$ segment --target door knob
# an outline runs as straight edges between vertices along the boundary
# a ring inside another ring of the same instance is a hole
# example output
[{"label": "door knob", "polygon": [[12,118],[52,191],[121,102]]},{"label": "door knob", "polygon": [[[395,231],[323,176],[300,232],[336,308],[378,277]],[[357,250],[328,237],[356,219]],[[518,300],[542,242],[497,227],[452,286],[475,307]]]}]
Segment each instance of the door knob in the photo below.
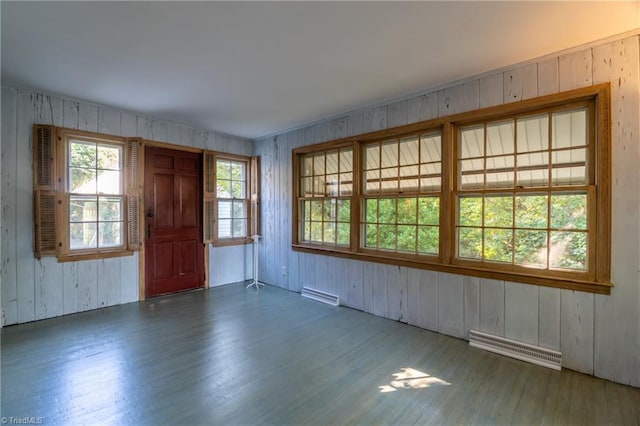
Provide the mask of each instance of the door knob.
[{"label": "door knob", "polygon": [[146,215],[149,218],[154,218],[152,217],[154,216],[152,211],[153,210],[149,209]]}]

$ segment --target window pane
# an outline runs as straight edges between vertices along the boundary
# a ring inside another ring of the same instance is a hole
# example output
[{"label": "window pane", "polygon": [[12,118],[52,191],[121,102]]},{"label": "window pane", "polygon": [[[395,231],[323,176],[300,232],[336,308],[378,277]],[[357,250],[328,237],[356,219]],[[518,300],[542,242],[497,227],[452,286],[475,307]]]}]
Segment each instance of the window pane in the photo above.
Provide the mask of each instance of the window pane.
[{"label": "window pane", "polygon": [[323,221],[335,221],[336,217],[336,210],[337,204],[336,199],[326,199],[328,200],[324,200],[323,207]]},{"label": "window pane", "polygon": [[484,258],[489,261],[504,262],[511,263],[513,254],[513,231],[510,229],[485,229],[484,250]]},{"label": "window pane", "polygon": [[398,223],[409,224],[416,224],[417,222],[416,218],[417,212],[417,202],[416,198],[401,198],[397,200],[398,210]]},{"label": "window pane", "polygon": [[401,139],[399,147],[400,153],[400,165],[406,165],[417,164],[419,159],[419,154],[418,145],[419,141],[417,136],[413,136]]},{"label": "window pane", "polygon": [[460,258],[475,259],[482,259],[482,229],[478,228],[459,228],[458,233],[458,255]]},{"label": "window pane", "polygon": [[587,194],[564,194],[562,195],[552,195],[551,200],[551,228],[564,230],[571,229],[587,230]]},{"label": "window pane", "polygon": [[338,200],[337,205],[338,210],[338,214],[337,221],[340,222],[344,222],[349,223],[350,221],[350,200]]},{"label": "window pane", "polygon": [[377,247],[377,225],[371,224],[367,224],[365,228],[365,245],[366,247],[375,248]]},{"label": "window pane", "polygon": [[379,170],[371,170],[366,172],[365,173],[365,177],[366,181],[365,185],[365,189],[367,193],[378,193],[380,190],[380,181],[379,183],[380,174]]},{"label": "window pane", "polygon": [[552,151],[552,160],[553,166],[552,175],[553,185],[561,185],[586,184],[586,148],[568,150],[558,151]]},{"label": "window pane", "polygon": [[484,159],[474,159],[472,160],[464,160],[460,161],[460,174],[461,172],[460,181],[461,189],[476,189],[483,188],[484,184]]},{"label": "window pane", "polygon": [[70,249],[82,249],[97,248],[97,223],[93,222],[88,223],[70,223]]},{"label": "window pane", "polygon": [[326,195],[333,196],[337,196],[339,192],[338,191],[339,187],[338,182],[339,184],[339,175],[337,174],[326,175]]},{"label": "window pane", "polygon": [[303,227],[303,231],[304,235],[303,238],[304,241],[310,241],[311,235],[311,227],[310,222],[305,221]]},{"label": "window pane", "polygon": [[352,151],[353,150],[350,149],[346,150],[342,150],[340,153],[340,173],[348,172],[352,172],[353,170],[353,162],[352,158],[353,156]]},{"label": "window pane", "polygon": [[244,181],[233,181],[231,184],[231,196],[234,198],[246,198],[245,183]]},{"label": "window pane", "polygon": [[218,219],[218,237],[221,238],[231,238],[232,236],[232,220],[230,219]]},{"label": "window pane", "polygon": [[440,134],[423,134],[420,139],[420,163],[433,162],[437,162],[441,161],[441,138]]},{"label": "window pane", "polygon": [[517,156],[518,180],[517,185],[523,187],[547,186],[549,178],[548,164],[549,152],[540,152],[542,153],[524,154]]},{"label": "window pane", "polygon": [[439,227],[435,226],[420,226],[418,229],[418,247],[417,252],[422,253],[437,254],[439,251]]},{"label": "window pane", "polygon": [[424,178],[420,179],[420,190],[423,191],[427,192],[432,191],[439,191],[441,188],[441,179],[439,178]]},{"label": "window pane", "polygon": [[416,226],[398,225],[397,229],[398,235],[397,237],[398,239],[397,243],[398,245],[397,249],[400,251],[416,252],[416,233],[417,229]]},{"label": "window pane", "polygon": [[314,175],[324,175],[325,173],[325,157],[324,153],[314,154],[314,163],[313,167]]},{"label": "window pane", "polygon": [[218,180],[230,180],[231,178],[231,164],[229,161],[217,160],[216,169],[216,176]]},{"label": "window pane", "polygon": [[236,238],[240,238],[245,237],[247,236],[246,227],[246,219],[240,219],[234,218],[233,223],[233,237]]},{"label": "window pane", "polygon": [[322,213],[323,209],[322,205],[322,201],[318,200],[314,200],[312,201],[311,202],[311,220],[314,221],[321,221],[322,219]]},{"label": "window pane", "polygon": [[505,196],[494,196],[485,198],[484,215],[484,225],[488,227],[512,227],[513,219],[513,199],[511,195]]},{"label": "window pane", "polygon": [[234,219],[243,218],[243,219],[247,217],[246,206],[246,202],[244,201],[233,201],[233,217]]},{"label": "window pane", "polygon": [[515,211],[516,227],[521,228],[537,228],[546,229],[548,225],[548,204],[546,195],[527,195],[525,196],[516,196],[515,205]]},{"label": "window pane", "polygon": [[515,263],[522,266],[541,268],[546,268],[547,264],[547,231],[539,231],[517,230],[515,232]]},{"label": "window pane", "polygon": [[548,131],[549,121],[547,114],[539,116],[517,118],[517,149],[519,153],[526,152],[546,150],[548,147]]},{"label": "window pane", "polygon": [[70,162],[69,167],[86,168],[96,168],[97,162],[97,146],[95,143],[91,143],[76,141],[70,141],[69,146]]},{"label": "window pane", "polygon": [[232,218],[232,202],[227,200],[218,200],[218,218],[221,219],[228,219]]},{"label": "window pane", "polygon": [[480,197],[461,197],[459,200],[459,212],[458,216],[459,225],[466,226],[481,226],[482,224],[483,215],[482,198]]},{"label": "window pane", "polygon": [[487,135],[487,156],[510,154],[514,153],[514,124],[512,120],[509,121],[493,123],[488,124],[486,129]]},{"label": "window pane", "polygon": [[439,225],[439,197],[422,197],[418,199],[418,223],[422,225]]},{"label": "window pane", "polygon": [[97,194],[97,188],[96,171],[88,169],[70,168],[70,192],[74,193],[89,194]]},{"label": "window pane", "polygon": [[398,166],[398,145],[396,141],[390,141],[381,144],[381,163],[380,167],[384,168],[389,167]]},{"label": "window pane", "polygon": [[337,244],[339,245],[348,246],[350,243],[350,224],[346,223],[338,223],[337,226]]},{"label": "window pane", "polygon": [[553,113],[553,132],[552,149],[582,146],[587,144],[587,139],[586,110],[573,111]]},{"label": "window pane", "polygon": [[304,201],[303,201],[301,205],[303,210],[303,217],[305,221],[307,221],[311,220],[311,201],[306,200]]},{"label": "window pane", "polygon": [[366,222],[371,223],[377,223],[378,221],[377,211],[378,211],[378,199],[367,199],[365,202],[365,214]]},{"label": "window pane", "polygon": [[121,148],[112,146],[99,145],[97,149],[97,156],[98,163],[97,167],[100,169],[119,170],[121,169]]},{"label": "window pane", "polygon": [[348,196],[352,194],[353,188],[353,174],[351,173],[342,173],[340,176],[340,188],[339,192],[341,196]]},{"label": "window pane", "polygon": [[302,168],[301,175],[306,177],[308,176],[312,176],[313,172],[313,158],[311,155],[307,155],[302,158]]},{"label": "window pane", "polygon": [[122,245],[122,229],[121,222],[103,222],[98,224],[99,234],[99,247],[111,247],[118,246]]},{"label": "window pane", "polygon": [[379,233],[379,239],[378,244],[379,248],[383,249],[396,250],[396,225],[381,225],[378,227]]},{"label": "window pane", "polygon": [[486,173],[485,184],[487,188],[512,188],[514,185],[514,156],[502,156],[500,157],[491,157],[486,159],[486,165],[487,169]]},{"label": "window pane", "polygon": [[461,154],[459,158],[466,159],[464,158],[480,157],[484,156],[484,129],[482,125],[464,128],[460,132],[460,152]]},{"label": "window pane", "polygon": [[88,197],[70,196],[70,222],[78,222],[95,221],[97,218],[97,202],[96,197]]},{"label": "window pane", "polygon": [[311,241],[320,242],[322,241],[322,223],[320,222],[311,222],[311,235],[310,239]]},{"label": "window pane", "polygon": [[100,221],[121,221],[123,217],[122,214],[122,199],[114,197],[100,197],[98,205],[99,207],[99,217],[98,215]]},{"label": "window pane", "polygon": [[379,199],[378,209],[379,213],[378,217],[380,223],[394,224],[397,222],[396,209],[396,199]]},{"label": "window pane", "polygon": [[312,196],[313,194],[313,178],[311,177],[305,177],[307,178],[302,178],[302,194],[301,194],[303,197],[308,196]]},{"label": "window pane", "polygon": [[321,176],[317,176],[313,178],[314,182],[314,196],[316,196],[320,197],[325,195],[325,177],[326,176],[322,175]]},{"label": "window pane", "polygon": [[550,255],[550,267],[555,268],[582,270],[586,270],[587,265],[586,258],[588,248],[587,245],[587,232],[551,231],[550,242],[551,240]]},{"label": "window pane", "polygon": [[379,152],[380,148],[378,144],[372,144],[365,147],[365,164],[367,170],[376,169],[380,167],[380,156]]},{"label": "window pane", "polygon": [[337,174],[339,170],[338,165],[338,152],[330,152],[326,154],[326,174]]},{"label": "window pane", "polygon": [[97,189],[98,193],[109,194],[120,194],[122,193],[120,180],[121,176],[121,171],[103,171],[99,170],[97,180]]},{"label": "window pane", "polygon": [[326,243],[334,243],[335,245],[336,239],[336,224],[331,222],[325,222],[323,228],[323,241]]}]

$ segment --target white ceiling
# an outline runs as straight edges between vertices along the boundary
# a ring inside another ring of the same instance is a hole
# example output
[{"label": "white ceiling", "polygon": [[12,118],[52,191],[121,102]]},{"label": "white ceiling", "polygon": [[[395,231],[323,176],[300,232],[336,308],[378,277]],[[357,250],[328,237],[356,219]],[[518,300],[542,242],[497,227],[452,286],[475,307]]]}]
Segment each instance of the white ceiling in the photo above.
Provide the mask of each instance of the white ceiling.
[{"label": "white ceiling", "polygon": [[216,2],[2,2],[2,79],[11,82],[253,139],[360,107],[405,96],[470,76],[627,31],[640,27],[640,2]]}]

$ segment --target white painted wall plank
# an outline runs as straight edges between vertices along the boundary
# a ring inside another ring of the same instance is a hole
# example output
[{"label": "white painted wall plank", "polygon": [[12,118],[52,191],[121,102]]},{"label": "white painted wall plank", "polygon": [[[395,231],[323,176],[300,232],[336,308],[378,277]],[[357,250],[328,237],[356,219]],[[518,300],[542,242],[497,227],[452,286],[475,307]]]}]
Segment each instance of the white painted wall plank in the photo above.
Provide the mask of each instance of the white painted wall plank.
[{"label": "white painted wall plank", "polygon": [[593,374],[594,349],[593,343],[593,337],[594,329],[593,325],[594,315],[594,294],[567,290],[561,290],[561,350],[563,357],[563,366],[570,369],[589,374]]},{"label": "white painted wall plank", "polygon": [[89,104],[83,103],[79,103],[78,115],[78,126],[79,130],[89,131],[94,132],[98,132],[98,110],[97,106]]},{"label": "white painted wall plank", "polygon": [[139,299],[138,270],[140,252],[136,252],[134,255],[121,258],[120,263],[121,267],[120,272],[120,291],[121,303],[128,303],[140,300]]},{"label": "white painted wall plank", "polygon": [[420,302],[421,306],[420,321],[420,327],[434,331],[439,331],[439,273],[434,271],[422,270],[420,276]]},{"label": "white painted wall plank", "polygon": [[77,262],[65,262],[63,266],[63,273],[62,277],[63,281],[63,314],[69,314],[78,312],[78,275]]},{"label": "white painted wall plank", "polygon": [[464,337],[467,341],[469,338],[469,330],[480,330],[480,281],[479,277],[463,276],[464,294]]},{"label": "white painted wall plank", "polygon": [[558,93],[559,89],[558,74],[558,58],[552,58],[540,62],[537,64],[538,72],[538,78],[537,82],[538,88],[538,96],[542,96],[551,94]]},{"label": "white painted wall plank", "polygon": [[525,284],[509,282],[505,282],[505,318],[504,323],[505,333],[505,337],[534,345],[538,345],[538,340],[539,334],[538,330],[539,298],[539,287]]},{"label": "white painted wall plank", "polygon": [[407,289],[407,323],[416,326],[421,326],[421,301],[420,296],[421,282],[421,270],[413,268],[408,268]]},{"label": "white painted wall plank", "polygon": [[498,280],[481,278],[480,281],[480,331],[500,336],[504,336],[504,282]]},{"label": "white painted wall plank", "polygon": [[35,311],[35,319],[38,320],[58,316],[63,314],[63,277],[62,268],[55,257],[44,257],[36,262]]},{"label": "white painted wall plank", "polygon": [[376,278],[377,269],[376,268],[376,264],[371,262],[363,262],[363,311],[373,314],[374,310],[373,305],[373,295],[374,281]]},{"label": "white painted wall plank", "polygon": [[98,132],[101,133],[113,135],[121,135],[121,121],[120,112],[114,109],[106,107],[98,107]]},{"label": "white painted wall plank", "polygon": [[74,129],[79,129],[79,113],[80,103],[76,101],[64,99],[63,102],[63,127]]},{"label": "white painted wall plank", "polygon": [[[364,111],[359,110],[353,112],[348,115],[348,136],[356,135],[360,134],[364,132]],[[307,129],[302,129],[303,134]]]},{"label": "white painted wall plank", "polygon": [[536,97],[538,92],[537,81],[537,64],[533,63],[511,70],[504,72],[503,77],[504,97],[503,102],[506,103],[514,102],[528,99]]},{"label": "white painted wall plank", "polygon": [[388,317],[387,309],[388,305],[387,300],[388,291],[387,286],[388,274],[387,269],[391,266],[377,263],[373,267],[375,271],[372,282],[373,286],[373,302],[372,304],[373,314],[382,317]]},{"label": "white painted wall plank", "polygon": [[407,286],[408,274],[407,268],[398,266],[387,266],[387,316],[388,318],[402,322],[407,322],[407,294],[408,290]]},{"label": "white painted wall plank", "polygon": [[[150,135],[152,140],[162,142],[167,142],[167,133],[168,129],[167,126],[167,122],[163,120],[152,119],[150,123]],[[122,134],[126,137],[127,135]]]},{"label": "white painted wall plank", "polygon": [[408,124],[408,100],[402,100],[389,105],[388,108],[388,127],[391,128]]},{"label": "white painted wall plank", "polygon": [[[640,284],[640,264],[640,238],[629,238],[640,234],[640,221],[638,217],[640,210],[640,192],[634,184],[629,186],[629,182],[640,182],[640,172],[637,166],[640,155],[638,140],[640,133],[640,69],[639,35],[593,48],[593,83],[611,81],[612,141],[613,160],[612,257],[612,280],[615,284],[610,296],[595,295],[595,375],[626,384],[640,386]],[[629,347],[626,351],[611,348]]]},{"label": "white painted wall plank", "polygon": [[348,306],[360,310],[364,310],[363,296],[364,298],[363,289],[363,268],[364,262],[349,260],[348,259],[346,268],[347,276],[347,296]]},{"label": "white painted wall plank", "polygon": [[538,341],[539,346],[555,350],[560,351],[560,304],[561,293],[559,289],[547,287],[540,287],[539,290]]},{"label": "white painted wall plank", "polygon": [[0,279],[2,306],[2,326],[18,323],[18,311],[17,262],[16,247],[18,243],[16,229],[17,188],[18,140],[17,130],[18,116],[18,93],[15,89],[2,87],[1,107],[1,172],[2,179],[0,192],[1,196],[1,228],[0,252],[2,257]]},{"label": "white painted wall plank", "polygon": [[480,103],[479,80],[473,80],[463,84],[463,111],[472,111],[480,108]]},{"label": "white painted wall plank", "polygon": [[97,284],[98,280],[97,273],[97,261],[83,261],[78,263],[78,311],[85,311],[98,308],[97,299]]},{"label": "white painted wall plank", "polygon": [[121,275],[121,258],[109,258],[107,259],[101,259],[98,263],[98,307],[111,306],[116,305],[121,303],[121,287],[120,283]]},{"label": "white painted wall plank", "polygon": [[501,74],[490,75],[479,80],[479,85],[480,107],[481,108],[489,107],[499,105],[503,103],[503,75]]},{"label": "white painted wall plank", "polygon": [[388,127],[387,120],[388,119],[386,106],[379,106],[364,110],[363,132],[370,132],[385,129]]},{"label": "white painted wall plank", "polygon": [[463,276],[446,273],[439,273],[438,298],[438,332],[460,338],[464,338],[464,297]]},{"label": "white painted wall plank", "polygon": [[592,85],[592,54],[591,49],[585,49],[559,57],[559,87],[560,91],[564,91]]},{"label": "white painted wall plank", "polygon": [[437,95],[438,103],[438,116],[443,117],[461,112],[463,111],[464,86],[461,84],[438,91]]}]

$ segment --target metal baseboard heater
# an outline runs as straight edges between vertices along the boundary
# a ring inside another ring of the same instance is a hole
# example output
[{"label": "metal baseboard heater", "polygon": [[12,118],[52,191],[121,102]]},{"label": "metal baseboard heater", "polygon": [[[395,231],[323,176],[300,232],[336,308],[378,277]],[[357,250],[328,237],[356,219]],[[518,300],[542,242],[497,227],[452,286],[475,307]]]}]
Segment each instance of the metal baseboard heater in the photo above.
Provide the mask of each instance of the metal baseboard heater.
[{"label": "metal baseboard heater", "polygon": [[306,287],[303,287],[301,294],[304,297],[320,302],[328,304],[334,306],[339,306],[339,296],[328,293],[318,290]]},{"label": "metal baseboard heater", "polygon": [[469,342],[470,346],[486,350],[503,355],[549,368],[560,371],[562,362],[562,356],[561,352],[556,351],[493,335],[473,330],[470,330],[469,337]]}]

